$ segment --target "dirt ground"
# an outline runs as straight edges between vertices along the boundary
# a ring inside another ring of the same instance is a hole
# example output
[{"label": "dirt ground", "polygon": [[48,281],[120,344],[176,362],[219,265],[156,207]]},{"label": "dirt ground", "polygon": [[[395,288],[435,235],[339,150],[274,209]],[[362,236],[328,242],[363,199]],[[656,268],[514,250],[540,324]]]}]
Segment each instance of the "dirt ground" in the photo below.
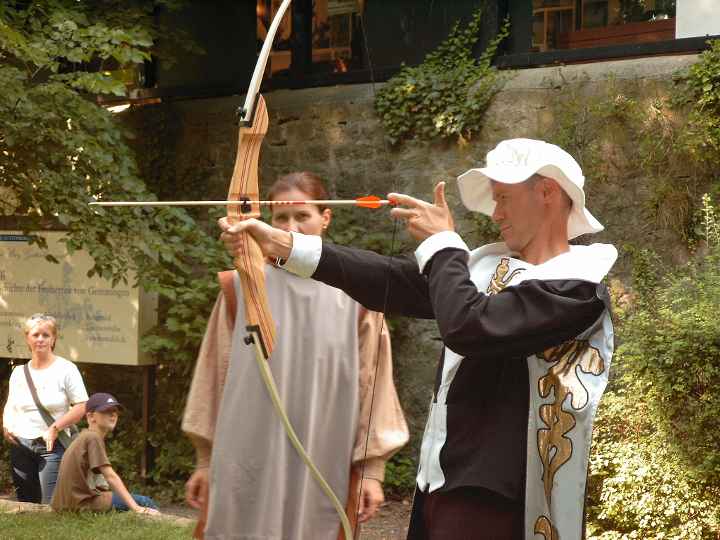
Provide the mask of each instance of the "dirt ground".
[{"label": "dirt ground", "polygon": [[388,501],[383,505],[375,518],[361,527],[360,540],[405,540],[409,521],[410,509],[411,508],[410,501],[404,500],[402,501]]}]

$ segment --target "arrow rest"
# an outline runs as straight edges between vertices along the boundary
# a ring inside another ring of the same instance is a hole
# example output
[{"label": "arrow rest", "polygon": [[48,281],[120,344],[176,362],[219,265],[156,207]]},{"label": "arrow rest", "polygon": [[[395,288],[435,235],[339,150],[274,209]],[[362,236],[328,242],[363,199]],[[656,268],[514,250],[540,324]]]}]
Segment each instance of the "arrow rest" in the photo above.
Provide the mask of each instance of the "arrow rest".
[{"label": "arrow rest", "polygon": [[252,207],[250,201],[252,200],[247,196],[242,196],[237,200],[241,201],[240,210],[242,214],[248,214],[252,211]]}]

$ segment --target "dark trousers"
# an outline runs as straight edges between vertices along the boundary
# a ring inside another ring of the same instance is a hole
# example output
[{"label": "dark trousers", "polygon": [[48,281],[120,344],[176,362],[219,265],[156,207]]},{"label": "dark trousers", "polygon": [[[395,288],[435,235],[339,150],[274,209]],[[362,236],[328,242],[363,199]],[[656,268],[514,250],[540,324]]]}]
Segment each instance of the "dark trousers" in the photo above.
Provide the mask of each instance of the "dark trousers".
[{"label": "dark trousers", "polygon": [[408,536],[408,540],[523,540],[524,518],[524,503],[513,501],[491,491],[475,487],[465,487],[443,492],[423,493],[416,490]]},{"label": "dark trousers", "polygon": [[52,452],[46,452],[46,443],[42,438],[34,439],[17,438],[20,444],[10,446],[10,458],[12,470],[12,475],[17,501],[49,504],[55,488],[61,460],[65,450],[62,444],[56,439]]}]

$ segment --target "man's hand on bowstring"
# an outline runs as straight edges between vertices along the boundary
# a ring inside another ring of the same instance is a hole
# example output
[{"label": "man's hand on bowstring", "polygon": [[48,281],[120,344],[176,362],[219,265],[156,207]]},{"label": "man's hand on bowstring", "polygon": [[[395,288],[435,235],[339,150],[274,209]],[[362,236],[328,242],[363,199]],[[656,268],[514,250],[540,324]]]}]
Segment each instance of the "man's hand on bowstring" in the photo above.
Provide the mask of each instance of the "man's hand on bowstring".
[{"label": "man's hand on bowstring", "polygon": [[289,257],[292,247],[292,235],[288,232],[274,227],[257,219],[252,218],[232,223],[226,216],[217,221],[222,231],[220,237],[228,251],[234,256],[241,255],[243,243],[241,233],[248,233],[256,240],[264,256],[272,262],[279,258],[285,259]]},{"label": "man's hand on bowstring", "polygon": [[431,203],[405,195],[393,193],[388,194],[388,199],[406,208],[394,208],[390,211],[392,217],[405,220],[408,233],[419,242],[439,232],[448,231],[454,231],[454,220],[446,202],[444,190],[446,182],[439,182],[434,189],[434,202]]}]

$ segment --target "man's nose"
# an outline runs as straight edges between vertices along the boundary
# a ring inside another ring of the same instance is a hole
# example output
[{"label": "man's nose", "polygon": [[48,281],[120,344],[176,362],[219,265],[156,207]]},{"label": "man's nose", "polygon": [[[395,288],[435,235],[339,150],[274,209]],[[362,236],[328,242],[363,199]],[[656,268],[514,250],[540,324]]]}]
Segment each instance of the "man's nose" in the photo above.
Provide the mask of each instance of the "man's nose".
[{"label": "man's nose", "polygon": [[495,206],[491,215],[491,218],[494,223],[499,223],[504,217],[504,213],[500,210],[498,205],[495,205]]}]

